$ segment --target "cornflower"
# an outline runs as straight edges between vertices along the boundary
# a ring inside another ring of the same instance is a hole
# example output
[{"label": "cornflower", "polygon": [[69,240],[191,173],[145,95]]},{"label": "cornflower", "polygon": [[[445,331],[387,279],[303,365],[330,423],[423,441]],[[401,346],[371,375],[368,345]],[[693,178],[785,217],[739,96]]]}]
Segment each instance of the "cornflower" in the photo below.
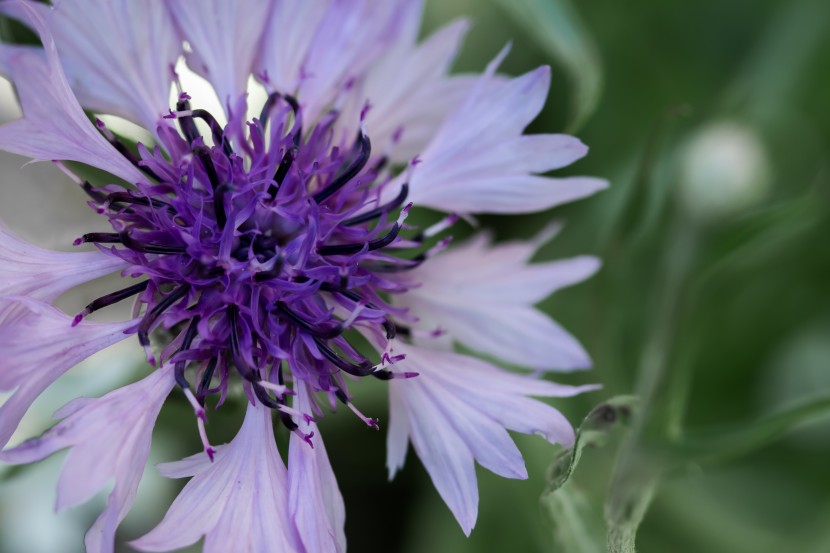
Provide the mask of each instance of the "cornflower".
[{"label": "cornflower", "polygon": [[[348,410],[373,429],[380,424],[353,404],[350,386],[367,376],[389,382],[388,468],[391,476],[402,466],[410,442],[466,534],[475,526],[478,498],[474,462],[507,478],[527,478],[523,458],[507,432],[538,433],[551,442],[571,446],[573,428],[555,408],[530,396],[565,397],[593,388],[559,385],[538,377],[538,372],[588,368],[590,360],[577,341],[533,306],[556,290],[586,279],[600,266],[591,256],[538,264],[529,262],[550,231],[531,241],[495,244],[483,233],[452,249],[447,230],[476,213],[516,214],[539,211],[593,194],[607,185],[600,178],[540,176],[585,156],[586,147],[572,136],[522,134],[545,104],[550,69],[543,67],[514,79],[496,74],[507,48],[479,76],[447,73],[469,25],[455,21],[420,43],[417,38],[422,8],[420,0],[204,0],[79,0],[48,5],[22,0],[0,2],[1,11],[37,31],[43,47],[0,45],[0,68],[16,85],[24,117],[0,128],[0,149],[53,163],[88,195],[90,208],[110,222],[113,232],[89,232],[73,242],[95,246],[79,253],[49,251],[27,243],[3,227],[0,236],[0,389],[13,392],[0,411],[0,446],[5,446],[34,399],[69,369],[95,352],[134,335],[146,352],[148,375],[97,399],[77,398],[55,413],[60,421],[43,435],[0,453],[0,461],[30,464],[66,447],[70,450],[58,486],[58,509],[86,502],[109,481],[115,482],[104,510],[85,537],[88,552],[113,552],[116,530],[132,505],[150,450],[151,434],[164,400],[176,389],[191,405],[203,452],[158,467],[166,477],[191,478],[158,526],[131,544],[142,551],[170,551],[205,539],[205,552],[344,552],[344,505],[316,422],[329,410]],[[222,406],[232,389],[242,389],[248,406],[240,431],[228,445],[214,446],[209,440],[207,405]],[[116,271],[124,278],[123,286],[91,301],[81,313],[67,316],[52,303],[72,288]],[[184,89],[175,68],[180,58],[212,85],[223,111],[211,113]],[[133,147],[89,113],[119,116],[148,129],[154,140]],[[89,322],[87,316],[124,300],[134,301],[133,319],[115,323]],[[447,213],[439,222],[419,229],[406,221],[413,206]],[[454,344],[537,372],[523,375],[454,350]],[[113,176],[101,187],[81,178],[69,162],[92,166]],[[274,419],[291,434],[286,466],[274,443]],[[259,106],[247,93],[252,77],[267,93]],[[360,337],[375,351],[355,345]]]}]

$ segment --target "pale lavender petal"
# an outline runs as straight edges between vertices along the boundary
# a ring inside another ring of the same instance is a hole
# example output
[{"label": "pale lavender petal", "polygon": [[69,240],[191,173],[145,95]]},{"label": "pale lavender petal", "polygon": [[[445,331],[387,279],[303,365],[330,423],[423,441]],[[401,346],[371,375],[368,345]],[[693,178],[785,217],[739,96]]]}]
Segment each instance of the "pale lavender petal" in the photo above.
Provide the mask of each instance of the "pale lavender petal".
[{"label": "pale lavender petal", "polygon": [[406,16],[408,32],[402,32],[390,49],[373,65],[364,84],[363,93],[372,106],[365,120],[374,146],[380,152],[390,151],[393,161],[406,162],[424,149],[448,114],[460,105],[475,81],[468,77],[449,77],[447,74],[469,27],[468,21],[458,21],[439,30],[418,46],[416,42],[422,7],[420,2],[412,2],[411,14]]},{"label": "pale lavender petal", "polygon": [[[188,65],[195,71],[203,75],[212,84],[223,107],[234,103],[247,89],[247,79],[252,72],[272,3],[260,0],[241,0],[233,3],[223,0],[205,0],[198,2],[187,0],[165,0],[171,16],[175,21],[180,33],[192,47],[192,52],[188,54]],[[297,24],[291,17],[290,24]],[[305,33],[310,29],[300,29]]]},{"label": "pale lavender petal", "polygon": [[[527,376],[511,373],[479,359],[454,353],[398,344],[397,350],[407,357],[395,365],[395,371],[418,372],[418,377],[390,382],[390,409],[398,415],[404,415],[412,444],[442,496],[467,534],[475,523],[478,499],[472,459],[490,470],[508,478],[527,478],[521,455],[506,431],[510,430],[541,435],[551,442],[571,446],[574,436],[572,427],[555,408],[527,396],[566,396],[595,389],[594,386],[564,386]],[[398,466],[399,460],[389,458],[389,466]]]},{"label": "pale lavender petal", "polygon": [[75,0],[57,3],[49,23],[65,70],[78,100],[83,106],[96,112],[121,116],[155,132],[156,126],[169,107],[172,78],[170,68],[174,65],[182,50],[181,43],[161,0],[144,0],[137,2],[130,0]]},{"label": "pale lavender petal", "polygon": [[276,90],[294,94],[300,86],[302,71],[310,46],[316,35],[316,30],[331,4],[331,0],[322,0],[311,2],[304,0],[275,0],[270,18],[263,37],[262,46],[257,64],[256,73],[262,77],[267,77],[268,83]]},{"label": "pale lavender petal", "polygon": [[8,296],[13,295],[27,296],[50,303],[63,293],[81,284],[109,274],[126,266],[125,262],[117,257],[105,254],[99,251],[76,253],[58,252],[41,248],[25,241],[15,235],[0,222],[0,295]]},{"label": "pale lavender petal", "polygon": [[[212,462],[209,456],[203,451],[198,453],[177,461],[165,463],[160,463],[156,467],[161,475],[167,478],[175,479],[188,477],[192,477],[206,470],[211,466]],[[212,446],[217,457],[221,454],[221,450],[228,446],[219,444],[218,446]]]},{"label": "pale lavender petal", "polygon": [[586,154],[587,148],[575,138],[563,135],[522,136],[522,132],[539,113],[544,104],[550,82],[550,69],[543,67],[511,80],[498,80],[494,74],[504,52],[489,66],[487,71],[471,89],[467,99],[447,118],[429,145],[418,157],[420,161],[411,176],[403,174],[383,192],[384,199],[395,195],[406,178],[411,190],[409,199],[416,204],[444,211],[500,213],[523,213],[543,210],[590,195],[608,186],[604,180],[584,177],[558,179],[543,177],[534,174],[566,166]]},{"label": "pale lavender petal", "polygon": [[347,90],[349,86],[364,75],[373,62],[396,37],[405,19],[406,7],[412,1],[392,2],[385,0],[333,0],[321,21],[310,44],[302,67],[298,96],[308,118],[313,121],[324,108]]},{"label": "pale lavender petal", "polygon": [[[345,522],[345,506],[316,423],[297,420],[300,431],[306,434],[313,432],[313,448],[295,433],[291,435],[290,441],[288,463],[289,495],[289,510],[306,551],[321,551],[342,553],[346,551]],[[306,385],[299,382],[296,389],[297,395],[294,407],[304,413],[311,413],[311,397]]]},{"label": "pale lavender petal", "polygon": [[173,503],[161,523],[146,535],[130,543],[133,547],[145,551],[171,551],[193,544],[205,535],[204,553],[227,553],[263,551],[267,544],[267,550],[290,553],[303,551],[289,516],[287,503],[288,487],[286,469],[279,455],[274,440],[270,409],[257,404],[249,405],[242,427],[233,441],[222,449],[212,464],[205,464],[202,471],[195,475]]},{"label": "pale lavender petal", "polygon": [[398,403],[394,408],[406,413],[408,426],[413,447],[431,478],[439,494],[457,519],[464,532],[469,536],[475,524],[478,507],[478,492],[474,458],[464,440],[446,420],[442,415],[440,406],[431,395],[427,386],[423,382],[415,383],[413,378],[410,382],[398,383],[393,381],[389,384],[397,392],[390,398],[397,398]]},{"label": "pale lavender petal", "polygon": [[389,423],[388,421],[386,448],[387,450],[387,459],[386,463],[390,481],[399,470],[403,468],[408,450],[409,439],[410,441],[406,412],[403,408],[401,402],[397,397],[396,387],[390,387]]},{"label": "pale lavender petal", "polygon": [[0,149],[39,160],[71,160],[94,166],[131,182],[143,180],[141,173],[113,148],[88,119],[71,89],[61,66],[55,42],[45,20],[43,11],[32,7],[31,3],[18,0],[0,4],[0,12],[25,16],[26,21],[38,32],[46,52],[0,44],[0,69],[15,83],[25,117],[0,127]]},{"label": "pale lavender petal", "polygon": [[3,354],[0,358],[0,390],[15,391],[0,409],[0,448],[6,444],[31,404],[46,388],[72,367],[93,354],[127,337],[126,330],[135,325],[135,321],[119,323],[82,323],[72,328],[72,319],[50,305],[30,298],[11,296],[0,296],[0,313],[12,308],[16,313],[12,319],[0,318],[0,350]]},{"label": "pale lavender petal", "polygon": [[57,509],[62,509],[87,501],[112,479],[115,483],[104,510],[87,533],[85,540],[87,553],[113,553],[116,529],[132,506],[150,450],[153,427],[162,405],[175,383],[172,367],[167,365],[140,381],[114,391],[97,399],[77,402],[62,411],[70,414],[41,437],[24,443],[13,449],[0,453],[0,460],[17,464],[33,462],[67,447],[71,448],[63,468],[58,487]]},{"label": "pale lavender petal", "polygon": [[575,338],[547,316],[532,306],[560,288],[578,283],[592,276],[601,267],[598,259],[585,256],[554,262],[529,264],[530,258],[546,236],[525,243],[519,242],[491,245],[488,236],[479,235],[453,249],[443,253],[411,272],[410,278],[419,285],[395,302],[409,308],[412,315],[419,318],[418,327],[428,331],[438,327],[445,329],[451,337],[468,347],[520,366],[549,370],[571,370],[591,367],[589,355]]}]

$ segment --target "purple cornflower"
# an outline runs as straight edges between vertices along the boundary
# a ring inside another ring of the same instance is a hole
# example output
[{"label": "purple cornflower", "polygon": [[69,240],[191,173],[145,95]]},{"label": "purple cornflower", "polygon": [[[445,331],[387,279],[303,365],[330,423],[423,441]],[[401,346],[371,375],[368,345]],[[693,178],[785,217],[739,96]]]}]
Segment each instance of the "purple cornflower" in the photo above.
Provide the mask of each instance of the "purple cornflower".
[{"label": "purple cornflower", "polygon": [[[527,478],[523,460],[507,430],[537,434],[570,447],[574,430],[556,409],[529,396],[566,397],[593,388],[562,386],[453,351],[453,343],[536,371],[586,369],[591,361],[576,340],[532,306],[557,289],[584,280],[599,268],[596,258],[529,264],[548,232],[531,242],[494,245],[482,234],[453,249],[446,231],[471,213],[529,213],[586,196],[606,186],[597,178],[548,178],[537,174],[568,165],[586,154],[585,146],[570,136],[521,134],[542,108],[550,82],[547,67],[510,80],[495,74],[506,50],[479,76],[451,76],[447,73],[468,25],[454,22],[419,44],[420,0],[207,0],[79,0],[55,6],[18,0],[0,3],[0,10],[36,29],[44,47],[0,45],[0,68],[17,86],[24,117],[0,128],[0,149],[55,163],[88,194],[90,207],[109,220],[113,231],[86,233],[74,242],[98,247],[82,253],[60,253],[34,247],[0,227],[0,389],[14,392],[0,410],[0,447],[6,444],[33,400],[73,365],[108,346],[135,334],[154,369],[143,379],[96,399],[75,399],[56,414],[62,420],[42,436],[0,453],[0,461],[25,464],[70,447],[59,485],[58,509],[88,500],[111,480],[115,482],[105,509],[85,538],[88,552],[113,551],[115,530],[130,508],[149,452],[152,427],[165,399],[177,386],[193,407],[204,452],[158,468],[168,477],[192,477],[159,526],[132,544],[144,551],[169,551],[205,538],[205,552],[291,551],[313,553],[345,550],[343,503],[315,421],[326,411],[345,407],[374,429],[379,424],[352,404],[349,386],[366,376],[389,381],[388,466],[391,476],[401,466],[410,442],[466,534],[474,527],[478,501],[474,462],[507,478]],[[231,387],[241,387],[248,399],[244,424],[231,444],[214,447],[208,439],[206,406],[223,404]],[[80,284],[120,270],[124,286],[94,300],[74,318],[51,306],[56,297]],[[213,85],[225,113],[209,113],[183,89],[173,68],[180,57]],[[125,118],[150,130],[155,144],[128,147],[98,119],[92,123],[83,110]],[[88,323],[86,316],[131,298],[135,319],[119,323]],[[449,214],[431,227],[416,228],[405,222],[412,206],[432,208]],[[111,173],[110,185],[92,186],[63,162],[82,163]],[[272,414],[291,432],[287,468],[273,441]],[[251,75],[268,93],[259,107],[246,94]],[[369,341],[376,355],[356,347],[355,336]]]}]

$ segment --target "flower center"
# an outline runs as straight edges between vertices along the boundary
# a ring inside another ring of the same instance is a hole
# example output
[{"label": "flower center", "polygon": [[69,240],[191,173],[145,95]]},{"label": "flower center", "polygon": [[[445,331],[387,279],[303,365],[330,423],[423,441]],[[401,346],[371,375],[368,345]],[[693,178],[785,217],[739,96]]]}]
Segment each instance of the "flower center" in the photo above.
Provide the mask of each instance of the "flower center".
[{"label": "flower center", "polygon": [[[176,380],[203,419],[205,398],[216,393],[224,399],[233,372],[240,374],[247,396],[279,411],[286,426],[297,429],[285,399],[297,379],[351,407],[345,376],[387,378],[415,376],[393,373],[384,367],[398,360],[388,346],[378,365],[359,353],[348,337],[353,326],[391,341],[398,333],[393,318],[406,321],[406,312],[388,304],[389,295],[405,292],[408,286],[395,274],[420,265],[431,252],[447,246],[446,239],[431,250],[406,256],[406,251],[420,248],[430,229],[405,240],[401,235],[410,205],[405,206],[407,185],[393,201],[380,205],[380,191],[392,178],[384,158],[373,158],[370,140],[361,127],[356,138],[338,138],[338,113],[331,112],[309,130],[303,130],[302,109],[292,97],[273,93],[265,103],[260,118],[247,122],[231,115],[224,129],[207,111],[190,108],[190,98],[184,93],[166,119],[175,119],[180,131],[165,123],[158,128],[160,145],[151,150],[139,143],[137,157],[99,122],[99,128],[115,147],[138,166],[148,178],[129,187],[114,185],[98,188],[82,183],[97,211],[107,216],[115,232],[85,234],[75,243],[93,243],[130,264],[124,274],[142,281],[93,301],[74,319],[77,325],[86,315],[129,297],[136,297],[136,313],[142,316],[135,331],[151,363],[157,362],[150,341],[151,333],[160,341],[161,361],[175,363]],[[202,120],[210,131],[212,145],[202,135],[196,121]],[[438,225],[442,231],[454,218]]]}]

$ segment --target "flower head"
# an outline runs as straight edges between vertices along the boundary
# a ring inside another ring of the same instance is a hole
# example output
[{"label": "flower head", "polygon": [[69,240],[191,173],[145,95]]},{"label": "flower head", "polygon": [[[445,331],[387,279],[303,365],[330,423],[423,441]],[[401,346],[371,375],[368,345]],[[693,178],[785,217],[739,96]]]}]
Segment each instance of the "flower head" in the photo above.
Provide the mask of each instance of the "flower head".
[{"label": "flower head", "polygon": [[[352,401],[349,386],[365,376],[390,381],[389,470],[398,469],[410,440],[450,508],[468,534],[477,516],[474,460],[504,477],[526,478],[523,461],[506,430],[538,434],[569,446],[574,432],[557,410],[528,396],[568,396],[584,390],[502,370],[486,362],[450,351],[453,341],[531,369],[568,370],[589,366],[588,356],[572,337],[532,306],[556,289],[589,277],[599,265],[592,257],[547,264],[527,264],[540,242],[494,246],[478,238],[453,251],[447,231],[469,213],[529,213],[589,195],[606,185],[599,179],[542,177],[539,173],[568,165],[588,151],[577,139],[563,135],[523,136],[524,127],[542,110],[550,75],[545,67],[512,80],[496,74],[505,49],[479,78],[446,74],[467,26],[461,21],[418,43],[419,0],[376,0],[192,2],[152,0],[141,2],[90,0],[55,7],[19,0],[0,3],[0,9],[38,31],[44,48],[0,45],[0,67],[18,86],[24,118],[0,128],[0,148],[54,163],[88,194],[90,208],[109,221],[113,231],[84,233],[74,245],[93,244],[98,250],[67,254],[37,249],[0,230],[0,342],[11,346],[0,367],[0,388],[15,391],[0,425],[0,446],[5,444],[31,401],[67,369],[97,350],[134,333],[155,370],[145,379],[98,399],[72,403],[60,413],[67,418],[39,439],[0,453],[0,460],[25,463],[69,446],[77,459],[100,455],[107,465],[75,495],[85,500],[111,476],[117,481],[106,511],[86,539],[89,551],[112,551],[114,531],[130,507],[149,449],[149,431],[174,382],[192,406],[205,452],[162,469],[169,476],[194,476],[159,527],[134,544],[150,552],[176,549],[206,536],[205,551],[254,551],[277,542],[287,551],[344,551],[342,502],[316,424],[326,405],[341,405],[375,429],[379,420],[362,413]],[[212,446],[206,428],[208,402],[222,405],[231,387],[243,388],[249,407],[239,436],[226,446]],[[125,285],[93,300],[73,319],[49,305],[63,291],[112,271],[121,271]],[[207,111],[193,91],[185,90],[175,68],[179,56],[213,85],[223,112]],[[82,109],[126,118],[150,130],[154,142],[131,148],[100,119],[90,121]],[[131,298],[136,320],[113,324],[85,322],[88,315]],[[413,207],[428,207],[449,213],[436,224],[420,229],[406,222]],[[292,433],[286,470],[274,445],[271,413]],[[91,165],[115,176],[101,187],[76,176],[67,161]],[[267,91],[259,105],[246,92],[251,76]],[[141,424],[130,427],[117,403],[141,416]],[[367,340],[377,351],[359,348],[356,337]],[[74,475],[84,470],[79,461],[67,467]]]}]

